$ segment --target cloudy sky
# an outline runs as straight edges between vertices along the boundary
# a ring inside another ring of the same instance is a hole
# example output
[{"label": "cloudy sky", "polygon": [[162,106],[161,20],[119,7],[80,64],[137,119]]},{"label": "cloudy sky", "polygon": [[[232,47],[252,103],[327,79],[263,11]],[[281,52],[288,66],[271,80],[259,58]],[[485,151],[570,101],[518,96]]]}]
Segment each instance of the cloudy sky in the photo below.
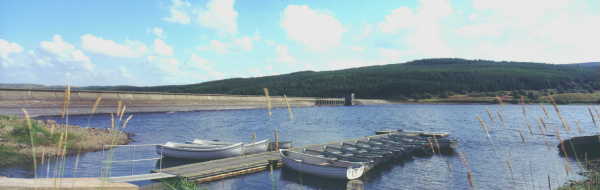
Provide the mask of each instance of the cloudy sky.
[{"label": "cloudy sky", "polygon": [[320,71],[363,66],[404,62],[416,59],[446,57],[562,63],[600,61],[600,1],[596,0],[401,0],[394,1],[284,0],[106,0],[84,1],[64,0],[48,1],[26,0],[2,0],[0,4],[0,83],[34,83],[52,85],[69,84],[76,85],[143,85],[184,84],[236,77],[252,77],[310,70]]}]

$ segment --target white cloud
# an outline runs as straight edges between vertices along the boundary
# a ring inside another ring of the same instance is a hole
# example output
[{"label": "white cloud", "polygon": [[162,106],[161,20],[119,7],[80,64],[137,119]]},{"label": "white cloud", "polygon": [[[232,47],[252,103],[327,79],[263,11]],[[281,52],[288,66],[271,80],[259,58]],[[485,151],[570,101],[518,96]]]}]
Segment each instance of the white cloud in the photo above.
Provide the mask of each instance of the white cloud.
[{"label": "white cloud", "polygon": [[501,28],[503,26],[497,25],[499,24],[487,23],[482,23],[480,24],[468,25],[457,29],[457,33],[464,36],[471,37],[498,37],[502,35]]},{"label": "white cloud", "polygon": [[164,42],[163,40],[159,39],[155,39],[154,42],[154,49],[157,54],[163,56],[172,56],[173,54],[173,48]]},{"label": "white cloud", "polygon": [[240,37],[242,38],[238,38],[234,41],[236,45],[237,46],[241,48],[241,49],[245,51],[249,51],[253,49],[253,39],[250,37]]},{"label": "white cloud", "polygon": [[281,27],[286,31],[288,38],[301,44],[314,51],[326,51],[339,45],[343,35],[346,30],[340,22],[332,15],[326,12],[311,9],[309,6],[303,5],[289,5],[283,12],[281,23]]},{"label": "white cloud", "polygon": [[85,69],[89,70],[93,69],[93,65],[89,57],[84,54],[81,50],[77,49],[71,44],[63,40],[60,35],[54,35],[52,41],[44,41],[40,42],[40,49],[52,55],[60,62],[73,62],[80,63]]},{"label": "white cloud", "polygon": [[361,33],[355,38],[358,40],[362,40],[368,37],[372,34],[374,30],[374,26],[370,24],[366,24],[361,27],[363,28]]},{"label": "white cloud", "polygon": [[187,60],[186,62],[181,62],[177,59],[172,57],[156,56],[150,56],[146,57],[149,68],[153,68],[157,72],[152,78],[157,79],[158,83],[162,85],[169,84],[196,83],[208,80],[213,80],[225,78],[225,74],[214,69],[214,65],[207,60],[193,53]]},{"label": "white cloud", "polygon": [[276,45],[276,62],[290,64],[296,63],[296,59],[292,56],[290,54],[288,50],[288,47],[283,45]]},{"label": "white cloud", "polygon": [[198,50],[203,51],[212,51],[218,54],[226,54],[234,52],[244,51],[248,52],[252,50],[254,48],[254,44],[255,42],[260,40],[260,36],[256,35],[252,37],[245,36],[233,39],[234,40],[227,41],[211,40],[208,45],[201,46],[197,48]]},{"label": "white cloud", "polygon": [[164,31],[163,29],[158,27],[155,27],[151,29],[151,33],[155,35],[157,38],[164,39],[165,37]]},{"label": "white cloud", "polygon": [[184,0],[172,0],[172,4],[169,8],[170,15],[168,17],[164,17],[163,20],[169,22],[183,24],[189,24],[191,20],[189,14],[189,10],[188,10],[191,6],[192,5],[188,2]]},{"label": "white cloud", "polygon": [[207,73],[208,75],[211,80],[223,79],[225,76],[225,74],[214,69],[213,65],[207,60],[193,53],[190,57],[190,61],[192,64],[192,66],[197,68]]},{"label": "white cloud", "polygon": [[12,42],[7,41],[3,39],[0,39],[0,57],[5,58],[6,58],[11,54],[19,53],[23,51],[23,49],[19,44]]},{"label": "white cloud", "polygon": [[156,64],[160,70],[168,74],[175,75],[177,75],[183,71],[179,69],[180,62],[176,59],[171,57],[161,57],[149,56],[148,59],[152,62]]},{"label": "white cloud", "polygon": [[64,41],[60,35],[54,35],[52,39],[52,41],[44,41],[40,42],[40,48],[50,53],[64,57],[68,56],[75,48],[72,44],[69,43]]},{"label": "white cloud", "polygon": [[144,55],[147,51],[147,47],[143,43],[135,41],[126,41],[125,44],[120,44],[116,42],[111,40],[107,40],[90,34],[86,34],[81,36],[81,40],[82,48],[87,51],[94,53],[101,54],[109,56],[118,57],[126,57],[131,58],[140,57]]},{"label": "white cloud", "polygon": [[350,46],[350,48],[349,46],[350,50],[357,52],[363,52],[365,51],[365,47],[359,46]]},{"label": "white cloud", "polygon": [[275,72],[274,73],[273,66],[269,65],[268,65],[262,68],[253,68],[249,69],[245,72],[246,74],[242,77],[248,77],[246,76],[255,77],[260,77],[272,75],[277,75],[281,73]]},{"label": "white cloud", "polygon": [[210,50],[212,50],[219,54],[225,54],[229,52],[228,45],[220,41],[216,40],[211,40],[210,45]]},{"label": "white cloud", "polygon": [[10,42],[6,40],[2,39],[0,39],[0,66],[6,66],[14,63],[13,62],[12,55],[22,53],[23,49],[20,45],[14,42]]},{"label": "white cloud", "polygon": [[60,35],[54,35],[51,41],[44,41],[40,42],[40,51],[30,51],[29,55],[33,62],[41,66],[55,66],[58,68],[62,68],[68,71],[78,71],[82,69],[86,71],[91,71],[94,69],[95,65],[91,63],[91,59],[80,50],[76,48],[71,44],[63,40]]},{"label": "white cloud", "polygon": [[417,23],[419,22],[416,17],[416,16],[410,8],[405,7],[401,7],[394,10],[389,14],[385,16],[384,21],[379,24],[379,30],[384,33],[395,33],[402,29],[406,29],[413,26]]},{"label": "white cloud", "polygon": [[533,0],[527,1],[509,0],[503,1],[473,0],[473,6],[476,10],[474,14],[480,15],[468,24],[455,30],[465,40],[473,42],[471,46],[464,48],[459,56],[473,58],[496,59],[522,61],[531,61],[555,63],[566,63],[583,62],[600,60],[600,56],[597,52],[597,47],[600,42],[600,28],[595,26],[600,22],[600,15],[596,12],[587,12],[588,2],[573,0]]},{"label": "white cloud", "polygon": [[127,68],[123,66],[120,66],[118,67],[120,76],[124,77],[126,80],[127,81],[131,81],[135,80],[135,77],[129,72]]},{"label": "white cloud", "polygon": [[378,48],[378,53],[382,58],[384,62],[388,62],[385,64],[398,63],[406,60],[406,57],[414,54],[415,53],[410,50],[402,50],[387,48]]},{"label": "white cloud", "polygon": [[420,0],[418,8],[414,10],[406,7],[401,7],[394,10],[386,16],[384,20],[378,24],[378,31],[388,34],[397,34],[401,32],[407,32],[403,43],[423,58],[436,57],[447,57],[453,54],[452,49],[448,47],[446,40],[442,37],[442,20],[453,13],[453,8],[448,0]]},{"label": "white cloud", "polygon": [[201,26],[208,28],[213,29],[219,32],[227,34],[233,34],[237,33],[237,20],[238,12],[234,9],[235,0],[209,0],[206,5],[205,9],[199,11],[198,16],[198,21]]}]

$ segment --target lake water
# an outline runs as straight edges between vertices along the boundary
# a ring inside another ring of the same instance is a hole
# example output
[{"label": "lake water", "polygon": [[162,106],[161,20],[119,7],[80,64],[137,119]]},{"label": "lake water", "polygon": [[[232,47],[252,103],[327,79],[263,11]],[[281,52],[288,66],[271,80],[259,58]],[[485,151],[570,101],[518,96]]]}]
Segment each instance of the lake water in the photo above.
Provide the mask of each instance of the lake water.
[{"label": "lake water", "polygon": [[[459,144],[455,155],[424,157],[386,166],[368,173],[360,182],[365,189],[469,189],[467,174],[471,170],[473,186],[478,189],[548,189],[548,178],[553,189],[572,179],[581,179],[577,172],[582,171],[573,160],[560,157],[556,146],[559,142],[557,136],[531,135],[527,126],[522,105],[435,105],[398,104],[345,107],[309,107],[293,109],[294,119],[289,118],[287,109],[274,109],[272,117],[263,109],[161,113],[135,113],[125,131],[135,134],[132,144],[154,144],[169,141],[187,141],[195,138],[216,139],[231,141],[249,141],[255,132],[258,139],[272,138],[274,129],[279,129],[282,140],[293,141],[294,146],[328,142],[374,134],[376,130],[395,129],[433,131],[446,131],[451,133],[451,137],[458,140]],[[348,184],[343,181],[334,181],[297,173],[293,171],[276,169],[272,171],[261,172],[204,184],[208,189],[345,189]],[[587,105],[577,105],[559,106],[565,121],[569,122],[570,131],[564,130],[552,106],[546,104],[549,118],[539,105],[528,105],[524,107],[533,132],[540,135],[539,118],[546,120],[546,133],[557,134],[558,129],[561,138],[597,133],[598,129],[592,122]],[[100,176],[104,152],[83,153],[78,160],[73,156],[66,160],[64,177],[95,177]],[[114,163],[111,176],[147,173],[160,165],[155,161],[143,161],[134,163]],[[115,149],[114,160],[144,159],[157,157],[153,147],[137,148],[122,147]],[[102,128],[110,127],[110,115],[70,116],[69,124]],[[32,177],[32,171],[20,168],[0,168],[0,175],[18,177]],[[55,173],[56,161],[39,166],[37,176],[52,177]],[[481,126],[477,116],[481,117],[491,130],[489,139]],[[42,117],[41,119],[54,119],[65,122],[58,117]],[[489,116],[486,108],[490,110],[493,120]],[[150,182],[138,182],[145,185]]]}]

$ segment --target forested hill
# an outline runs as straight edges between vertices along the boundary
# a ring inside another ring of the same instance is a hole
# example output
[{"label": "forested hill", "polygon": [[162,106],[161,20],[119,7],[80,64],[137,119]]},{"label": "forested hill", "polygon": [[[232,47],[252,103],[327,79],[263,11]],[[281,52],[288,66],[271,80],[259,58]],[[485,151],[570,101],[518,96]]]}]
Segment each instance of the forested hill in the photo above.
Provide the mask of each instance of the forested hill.
[{"label": "forested hill", "polygon": [[208,93],[254,95],[264,94],[262,88],[269,88],[271,95],[305,96],[324,97],[339,97],[350,92],[354,92],[358,98],[383,98],[387,99],[406,98],[419,98],[423,96],[441,96],[451,93],[484,92],[520,90],[533,90],[554,89],[560,91],[591,91],[595,89],[600,89],[600,65],[591,63],[561,65],[520,62],[500,62],[481,60],[449,59],[424,59],[398,64],[364,67],[332,71],[324,71],[320,72],[306,71],[273,76],[250,78],[237,78],[186,85],[144,87],[119,86],[115,87],[88,87],[84,89],[105,90],[123,90],[198,93]]}]

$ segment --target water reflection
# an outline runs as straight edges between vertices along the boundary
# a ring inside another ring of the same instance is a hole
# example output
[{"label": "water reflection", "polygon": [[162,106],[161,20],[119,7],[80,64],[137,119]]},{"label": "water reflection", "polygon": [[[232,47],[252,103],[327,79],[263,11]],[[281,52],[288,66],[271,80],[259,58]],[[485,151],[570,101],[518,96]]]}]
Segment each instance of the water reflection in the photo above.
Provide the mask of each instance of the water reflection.
[{"label": "water reflection", "polygon": [[[157,113],[135,113],[134,119],[129,122],[126,131],[135,134],[132,144],[156,144],[172,141],[180,142],[197,138],[233,141],[247,141],[256,132],[257,139],[272,138],[274,129],[279,129],[282,139],[292,141],[295,146],[336,141],[341,139],[372,135],[374,131],[393,128],[411,130],[446,131],[459,140],[458,152],[468,160],[468,170],[472,171],[474,183],[478,189],[532,189],[532,187],[546,187],[550,177],[552,187],[557,187],[570,179],[576,179],[579,170],[574,161],[560,157],[555,146],[558,142],[557,136],[530,135],[525,121],[530,124],[534,133],[541,133],[536,125],[542,117],[547,128],[546,135],[559,133],[561,138],[565,139],[574,136],[593,134],[599,130],[592,122],[587,111],[587,105],[559,106],[564,119],[574,130],[564,131],[551,108],[547,117],[539,105],[526,105],[529,120],[524,119],[521,105],[388,105],[341,107],[320,107],[294,108],[295,121],[289,119],[287,109],[273,109],[273,117],[268,117],[265,110],[242,110],[179,112],[171,114]],[[435,155],[393,164],[369,172],[362,180],[365,189],[469,189],[465,166],[457,156],[439,156]],[[289,172],[275,169],[272,173],[263,172],[226,179],[209,185],[213,189],[229,188],[246,189],[286,189],[290,188],[309,189],[345,189],[349,184],[331,182],[307,176],[288,178]],[[73,172],[74,158],[67,158],[65,177],[97,177],[101,168],[100,161],[106,158],[99,152],[91,152],[81,155],[78,172]],[[113,176],[136,174],[144,174],[157,167],[156,161],[135,162],[135,168],[129,163],[121,165],[115,164],[111,171]],[[89,120],[92,127],[110,127],[110,115],[94,115],[93,117],[85,116],[73,116],[69,119],[71,124],[87,126]],[[116,148],[114,160],[126,160],[158,157],[153,148],[140,149],[133,155],[125,148]],[[30,168],[0,168],[0,176],[32,177]],[[51,162],[42,164],[38,168],[38,176],[46,176],[48,168],[54,169],[56,164]],[[482,117],[490,129],[489,138],[483,131],[476,116]],[[191,162],[177,160],[173,162],[166,160],[162,168]],[[506,160],[512,161],[512,178]],[[565,170],[566,163],[572,166],[569,175]],[[42,117],[41,119],[54,119],[62,122],[58,117]],[[502,113],[504,124],[499,121],[498,112]],[[488,108],[492,113],[493,120],[488,117]],[[521,130],[524,140],[518,135]]]},{"label": "water reflection", "polygon": [[285,181],[283,189],[306,189],[306,187],[310,187],[310,189],[345,189],[347,185],[347,180],[325,178],[317,176],[304,174],[284,167],[281,171],[281,180]]}]

